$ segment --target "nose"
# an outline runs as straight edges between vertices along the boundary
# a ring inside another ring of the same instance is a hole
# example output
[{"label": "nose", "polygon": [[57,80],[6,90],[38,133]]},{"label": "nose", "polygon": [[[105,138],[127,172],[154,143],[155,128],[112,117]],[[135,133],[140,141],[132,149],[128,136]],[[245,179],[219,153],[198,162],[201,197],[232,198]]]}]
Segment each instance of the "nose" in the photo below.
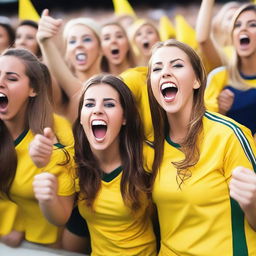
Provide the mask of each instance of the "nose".
[{"label": "nose", "polygon": [[170,69],[167,67],[163,67],[162,72],[162,77],[165,78],[171,77],[172,74],[171,73]]},{"label": "nose", "polygon": [[93,113],[97,115],[99,115],[103,113],[103,109],[101,104],[96,104],[93,110]]},{"label": "nose", "polygon": [[0,76],[0,86],[2,89],[5,85],[4,81],[4,77],[2,76]]}]

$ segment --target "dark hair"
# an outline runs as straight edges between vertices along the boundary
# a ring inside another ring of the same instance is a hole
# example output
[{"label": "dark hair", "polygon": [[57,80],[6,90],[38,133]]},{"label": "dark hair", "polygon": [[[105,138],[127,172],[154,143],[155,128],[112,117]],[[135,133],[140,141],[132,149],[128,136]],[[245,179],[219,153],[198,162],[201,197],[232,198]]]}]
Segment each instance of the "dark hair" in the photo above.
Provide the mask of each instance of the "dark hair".
[{"label": "dark hair", "polygon": [[[201,59],[191,47],[174,39],[170,39],[166,41],[157,43],[154,47],[152,57],[159,48],[166,47],[176,47],[186,53],[194,70],[196,78],[200,86],[198,89],[194,89],[193,104],[193,108],[191,113],[189,126],[188,129],[188,133],[181,144],[181,149],[185,155],[185,159],[179,162],[172,162],[177,169],[177,179],[181,180],[180,186],[186,178],[192,176],[188,169],[198,162],[200,155],[197,143],[198,136],[202,129],[202,119],[205,112],[204,99],[204,92],[206,85],[206,74]],[[153,164],[152,180],[151,187],[153,183],[162,160],[163,152],[163,148],[165,137],[169,129],[167,117],[166,113],[158,103],[153,94],[150,78],[151,66],[152,56],[149,62],[148,80],[147,81],[150,106],[154,131],[154,138],[155,156]]]},{"label": "dark hair", "polygon": [[[46,66],[43,66],[36,56],[33,55],[30,51],[23,49],[13,49],[13,48],[5,51],[0,57],[7,56],[12,56],[21,60],[25,67],[25,73],[29,80],[29,86],[34,89],[36,96],[28,98],[29,100],[26,113],[25,122],[26,129],[30,129],[34,134],[38,133],[42,134],[45,127],[53,127],[53,113],[51,104],[48,95],[49,89],[46,88],[52,85],[46,83],[46,79],[44,78],[45,70]],[[4,122],[5,121],[0,120],[0,136],[1,140],[0,147],[0,193],[9,197],[9,193],[10,187],[15,176],[17,164],[17,159],[16,152],[14,146],[13,139]]]},{"label": "dark hair", "polygon": [[111,75],[97,75],[88,81],[84,91],[80,99],[78,111],[78,116],[74,124],[73,130],[75,141],[75,159],[77,164],[79,181],[81,191],[85,198],[87,206],[93,208],[93,204],[101,185],[101,180],[103,172],[100,168],[98,162],[92,152],[89,143],[82,126],[80,123],[81,113],[85,92],[93,85],[106,84],[111,86],[118,92],[126,121],[126,125],[123,125],[120,131],[120,144],[119,146],[123,171],[121,181],[121,194],[126,205],[130,206],[133,211],[139,208],[141,204],[140,196],[142,192],[146,192],[149,179],[149,175],[144,171],[142,161],[143,126],[142,125],[135,101],[130,90],[123,81],[116,77]]},{"label": "dark hair", "polygon": [[15,39],[15,33],[14,29],[10,24],[6,23],[1,23],[0,21],[0,26],[4,28],[6,31],[8,35],[9,41],[9,47],[12,47],[14,43]]}]

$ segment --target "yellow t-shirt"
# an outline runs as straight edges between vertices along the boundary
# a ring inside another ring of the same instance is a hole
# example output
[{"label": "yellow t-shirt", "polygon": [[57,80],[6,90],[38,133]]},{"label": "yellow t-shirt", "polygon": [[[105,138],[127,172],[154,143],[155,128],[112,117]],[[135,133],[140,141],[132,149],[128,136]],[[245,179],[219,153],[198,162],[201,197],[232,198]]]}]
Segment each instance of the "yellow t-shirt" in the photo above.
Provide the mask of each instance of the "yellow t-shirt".
[{"label": "yellow t-shirt", "polygon": [[[252,230],[237,202],[230,198],[228,185],[231,177],[232,170],[239,165],[256,171],[256,162],[254,154],[256,150],[254,141],[249,130],[231,119],[215,113],[207,112],[203,118],[203,131],[199,138],[200,159],[197,164],[190,169],[191,173],[191,177],[186,173],[188,175],[183,184],[180,184],[180,180],[177,176],[177,170],[172,163],[184,159],[184,154],[180,151],[179,146],[173,142],[167,137],[164,144],[164,151],[163,160],[158,173],[156,177],[153,189],[153,200],[157,206],[160,225],[161,237],[161,247],[159,255],[206,256],[214,256],[218,255],[233,256],[256,255],[256,232]],[[149,157],[149,165],[154,153],[152,148],[148,147],[148,152],[144,155]]]},{"label": "yellow t-shirt", "polygon": [[142,200],[142,207],[137,213],[131,213],[131,209],[124,204],[120,190],[120,185],[122,174],[122,168],[120,167],[109,174],[105,175],[101,183],[101,188],[94,202],[94,212],[86,206],[85,201],[78,201],[78,205],[80,213],[87,223],[91,237],[92,255],[95,256],[115,256],[119,255],[125,256],[136,255],[147,256],[156,255],[156,251],[155,238],[148,210],[149,204],[147,199]]},{"label": "yellow t-shirt", "polygon": [[144,134],[148,140],[153,141],[153,131],[151,114],[149,104],[148,94],[147,87],[147,74],[148,68],[146,67],[135,67],[137,68],[132,68],[127,70],[120,75],[120,76],[130,89],[132,92],[135,98],[144,127]]},{"label": "yellow t-shirt", "polygon": [[[17,205],[19,214],[15,216],[14,210],[7,209],[12,212],[12,218],[10,215],[5,220],[8,224],[9,227],[13,226],[15,222],[22,222],[24,228],[26,240],[37,243],[47,244],[56,242],[59,228],[49,223],[43,215],[35,198],[32,186],[32,183],[35,175],[44,172],[48,172],[54,174],[58,177],[58,195],[63,196],[68,196],[74,194],[75,191],[73,178],[71,174],[73,161],[71,160],[69,164],[63,165],[66,160],[66,152],[68,152],[72,160],[74,152],[73,146],[74,146],[72,133],[70,130],[70,125],[63,119],[55,115],[54,118],[54,127],[57,138],[62,138],[59,143],[55,144],[51,159],[48,165],[40,169],[35,166],[30,157],[28,149],[31,141],[33,140],[34,136],[30,130],[23,133],[19,137],[15,142],[15,148],[18,160],[18,162],[15,177],[11,187],[10,193],[11,197]],[[70,143],[70,145],[66,144],[64,150],[63,149],[64,145],[60,142],[65,141]],[[59,133],[59,129],[64,130],[66,135]]]}]

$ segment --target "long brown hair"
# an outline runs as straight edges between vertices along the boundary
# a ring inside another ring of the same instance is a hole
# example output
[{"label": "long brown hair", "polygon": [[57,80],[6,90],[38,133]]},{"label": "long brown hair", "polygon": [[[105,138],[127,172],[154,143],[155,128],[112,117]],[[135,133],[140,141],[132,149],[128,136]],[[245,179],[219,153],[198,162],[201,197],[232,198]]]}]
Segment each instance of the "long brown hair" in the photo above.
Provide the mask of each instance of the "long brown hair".
[{"label": "long brown hair", "polygon": [[[34,89],[36,96],[34,97],[30,97],[29,100],[26,113],[26,129],[30,129],[34,134],[38,133],[42,134],[45,127],[53,127],[53,116],[52,107],[48,95],[51,90],[47,87],[52,86],[46,82],[44,76],[46,67],[41,64],[37,57],[27,50],[23,49],[8,49],[0,56],[12,56],[17,58],[22,61],[25,67],[25,73],[29,80],[29,86]],[[14,145],[13,139],[8,129],[2,120],[0,120],[0,136],[1,140],[0,147],[0,194],[10,197],[9,193],[11,185],[15,176],[17,165],[17,157]]]},{"label": "long brown hair", "polygon": [[[153,49],[152,57],[158,49],[165,47],[176,47],[182,50],[188,56],[194,71],[197,80],[200,85],[199,89],[194,89],[193,104],[187,135],[181,144],[181,150],[184,152],[185,156],[184,160],[177,162],[172,162],[177,169],[177,174],[180,179],[182,184],[188,173],[186,173],[187,169],[194,165],[198,162],[200,154],[197,144],[198,135],[202,129],[202,118],[205,112],[204,99],[204,92],[206,84],[206,74],[202,63],[199,57],[191,47],[174,39],[171,39],[164,42],[157,43]],[[150,106],[154,131],[154,138],[155,156],[153,164],[152,180],[151,187],[153,183],[162,160],[163,152],[163,148],[165,137],[168,132],[169,127],[166,113],[156,100],[153,94],[150,78],[151,66],[151,59],[149,65],[148,78],[147,82]]]},{"label": "long brown hair", "polygon": [[129,88],[117,77],[110,75],[97,75],[89,80],[86,84],[85,89],[80,99],[78,111],[78,116],[74,124],[73,130],[75,141],[75,158],[77,166],[80,188],[88,207],[93,208],[93,204],[101,185],[101,180],[103,172],[100,168],[98,162],[91,150],[90,145],[82,126],[80,123],[81,111],[86,90],[92,85],[105,84],[109,85],[115,89],[118,92],[126,121],[126,125],[123,125],[120,132],[120,142],[119,146],[123,170],[120,187],[122,196],[125,203],[127,205],[133,210],[135,210],[139,208],[141,204],[141,193],[146,190],[149,179],[149,177],[143,169],[142,158],[143,129],[142,125],[135,101]]}]

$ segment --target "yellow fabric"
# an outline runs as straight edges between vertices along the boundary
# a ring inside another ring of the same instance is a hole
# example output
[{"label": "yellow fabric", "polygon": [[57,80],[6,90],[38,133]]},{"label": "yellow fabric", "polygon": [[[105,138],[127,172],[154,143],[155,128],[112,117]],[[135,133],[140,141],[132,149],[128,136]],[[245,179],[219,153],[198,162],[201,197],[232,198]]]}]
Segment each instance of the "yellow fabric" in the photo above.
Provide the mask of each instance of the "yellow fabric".
[{"label": "yellow fabric", "polygon": [[[8,218],[4,220],[8,222],[9,230],[11,226],[15,226],[22,222],[24,226],[25,238],[29,241],[44,244],[53,243],[56,241],[58,233],[58,227],[55,226],[49,223],[43,215],[35,198],[32,186],[32,183],[35,175],[44,172],[48,172],[54,174],[58,177],[58,195],[63,196],[69,196],[75,193],[74,181],[71,175],[71,160],[69,164],[63,165],[66,160],[66,154],[64,150],[58,146],[54,146],[53,154],[49,163],[47,166],[41,169],[37,168],[32,161],[29,155],[28,148],[31,141],[33,140],[34,136],[30,130],[29,130],[26,135],[15,147],[18,159],[18,163],[15,177],[10,190],[12,198],[18,206],[18,215],[15,216],[15,209],[7,209],[13,215],[10,215],[6,212],[0,213],[0,220],[3,214],[7,214]],[[69,131],[70,127],[62,125],[66,122],[59,117],[55,116],[55,132],[58,138],[60,129],[65,131],[66,135],[66,141],[70,141],[71,145],[66,145],[65,149],[69,154],[72,159],[74,153],[73,144],[73,139],[68,137],[71,132]]]},{"label": "yellow fabric", "polygon": [[[214,256],[218,255],[233,256],[233,247],[232,236],[235,231],[235,227],[232,231],[232,224],[238,225],[237,219],[232,223],[231,218],[231,208],[228,184],[230,180],[232,170],[237,166],[243,166],[253,170],[252,164],[247,157],[248,150],[244,150],[240,141],[241,137],[246,138],[247,143],[243,143],[246,149],[253,149],[248,153],[253,156],[253,163],[255,164],[255,155],[256,150],[254,141],[249,130],[231,119],[215,113],[206,113],[203,119],[203,132],[199,139],[200,158],[197,164],[191,168],[191,177],[187,178],[180,188],[177,182],[177,169],[173,166],[172,162],[182,160],[185,156],[173,142],[165,140],[164,149],[163,160],[153,188],[153,200],[157,206],[161,232],[161,249],[159,255],[206,256]],[[249,226],[246,220],[241,219],[241,223],[245,223],[245,232],[249,255],[256,255],[256,233]],[[144,153],[149,159],[149,164],[153,156],[153,149],[148,146],[148,151]],[[238,127],[237,130],[242,131],[237,136],[231,127]],[[243,239],[242,238],[235,244],[239,246]]]},{"label": "yellow fabric", "polygon": [[81,214],[86,221],[88,226],[91,238],[92,256],[128,256],[132,255],[143,256],[150,256],[156,255],[155,242],[152,226],[149,215],[148,206],[148,200],[145,198],[142,200],[143,204],[141,209],[137,212],[132,214],[130,208],[124,205],[120,190],[120,184],[122,175],[122,171],[118,176],[113,179],[109,182],[101,181],[101,189],[98,194],[94,204],[94,210],[93,212],[86,206],[84,201],[79,201],[78,204],[79,210]]},{"label": "yellow fabric", "polygon": [[116,15],[127,15],[136,16],[135,12],[132,7],[127,0],[112,0],[114,8],[114,11]]},{"label": "yellow fabric", "polygon": [[[223,88],[228,85],[229,79],[228,72],[226,68],[227,67],[220,67],[215,69],[209,74],[208,79],[207,85],[205,93],[205,101],[206,107],[208,110],[217,112],[219,111],[218,102],[218,97]],[[256,88],[256,79],[245,79],[247,80],[243,80],[253,88]]]},{"label": "yellow fabric", "polygon": [[186,19],[181,15],[176,15],[175,18],[175,23],[176,39],[182,42],[187,44],[194,49],[198,49],[198,44],[196,38],[196,33],[194,29],[191,25],[187,23]]},{"label": "yellow fabric", "polygon": [[174,26],[170,20],[166,15],[164,15],[160,18],[159,23],[159,32],[161,40],[162,41],[163,41],[167,40],[171,38],[175,38],[176,36],[176,32]]},{"label": "yellow fabric", "polygon": [[144,133],[147,139],[151,141],[153,141],[153,133],[152,120],[150,111],[148,95],[147,86],[147,72],[148,68],[146,67],[137,67],[135,68],[129,69],[122,73],[120,76],[130,89],[135,97],[144,127]]},{"label": "yellow fabric", "polygon": [[25,19],[36,21],[34,22],[38,22],[40,18],[40,17],[37,12],[30,0],[19,0],[19,8],[18,15],[20,20],[27,20]]}]

